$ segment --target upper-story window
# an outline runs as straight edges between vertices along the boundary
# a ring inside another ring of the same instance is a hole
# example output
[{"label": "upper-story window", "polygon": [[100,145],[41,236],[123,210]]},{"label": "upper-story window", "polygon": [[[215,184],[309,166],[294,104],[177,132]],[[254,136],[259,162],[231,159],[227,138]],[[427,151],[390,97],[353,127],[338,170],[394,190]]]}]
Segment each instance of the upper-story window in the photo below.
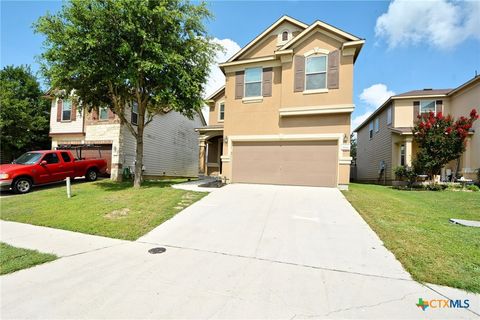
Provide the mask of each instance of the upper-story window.
[{"label": "upper-story window", "polygon": [[305,77],[305,89],[308,90],[326,89],[326,83],[327,85],[326,77],[326,73],[327,59],[326,55],[315,55],[306,58]]},{"label": "upper-story window", "polygon": [[62,107],[62,121],[71,121],[72,105],[70,100],[63,100],[59,105],[63,106]]},{"label": "upper-story window", "polygon": [[377,117],[374,122],[375,132],[379,132],[379,118]]},{"label": "upper-story window", "polygon": [[137,125],[138,123],[138,104],[137,102],[133,102],[132,104],[131,117],[131,122],[133,125]]},{"label": "upper-story window", "polygon": [[434,100],[424,100],[420,101],[420,113],[423,114],[428,114],[431,112],[437,113],[436,112],[436,101]]},{"label": "upper-story window", "polygon": [[387,125],[390,125],[392,122],[392,108],[390,105],[387,109]]},{"label": "upper-story window", "polygon": [[224,102],[220,102],[219,105],[219,111],[218,120],[220,121],[224,121],[225,105],[225,103]]},{"label": "upper-story window", "polygon": [[373,121],[371,121],[369,125],[369,139],[372,139],[373,137]]},{"label": "upper-story window", "polygon": [[108,120],[108,107],[107,107],[104,106],[99,108],[99,119],[102,120]]},{"label": "upper-story window", "polygon": [[245,88],[244,97],[261,97],[262,95],[262,69],[263,68],[260,67],[256,68],[251,68],[245,69],[245,81],[244,85]]},{"label": "upper-story window", "polygon": [[287,41],[289,37],[289,35],[288,31],[283,31],[282,34],[282,41]]}]

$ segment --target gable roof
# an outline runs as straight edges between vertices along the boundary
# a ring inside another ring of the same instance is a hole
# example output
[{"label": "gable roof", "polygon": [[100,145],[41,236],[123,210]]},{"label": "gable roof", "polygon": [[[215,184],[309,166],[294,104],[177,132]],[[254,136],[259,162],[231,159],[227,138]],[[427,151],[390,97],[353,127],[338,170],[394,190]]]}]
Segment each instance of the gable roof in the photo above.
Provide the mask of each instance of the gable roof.
[{"label": "gable roof", "polygon": [[231,62],[235,60],[249,49],[251,48],[260,41],[269,33],[283,22],[289,22],[302,28],[305,29],[309,26],[308,25],[300,21],[286,15],[284,15],[271,25],[259,35],[251,41],[230,58],[227,62]]},{"label": "gable roof", "polygon": [[358,41],[362,39],[340,29],[319,20],[317,20],[298,35],[282,46],[279,50],[285,50],[291,47],[295,43],[299,41],[299,40],[303,38],[317,27],[330,32],[347,40],[348,41]]},{"label": "gable roof", "polygon": [[205,99],[205,101],[213,100],[214,99],[219,95],[223,93],[224,93],[225,89],[225,85],[222,86],[218,89]]},{"label": "gable roof", "polygon": [[432,89],[414,90],[392,96],[389,98],[355,129],[354,132],[357,132],[369,122],[387,106],[389,105],[392,100],[401,99],[415,98],[430,97],[448,97],[454,94],[463,89],[469,85],[476,82],[480,82],[480,75],[475,75],[475,77],[471,79],[457,87],[453,89]]},{"label": "gable roof", "polygon": [[441,95],[445,95],[449,93],[453,89],[449,88],[451,89],[431,89],[415,90],[409,91],[398,95],[392,96],[395,97],[400,97],[419,96],[424,96]]}]

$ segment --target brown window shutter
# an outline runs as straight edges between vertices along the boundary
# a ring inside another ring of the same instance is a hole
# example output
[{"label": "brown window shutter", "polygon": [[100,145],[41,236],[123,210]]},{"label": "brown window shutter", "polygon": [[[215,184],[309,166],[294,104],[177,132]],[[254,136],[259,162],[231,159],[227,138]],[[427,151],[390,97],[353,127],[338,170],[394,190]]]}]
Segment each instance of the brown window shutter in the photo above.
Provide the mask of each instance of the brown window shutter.
[{"label": "brown window shutter", "polygon": [[305,57],[300,55],[296,55],[294,58],[294,92],[300,92],[304,91],[305,79]]},{"label": "brown window shutter", "polygon": [[58,99],[57,102],[57,122],[61,122],[62,117],[63,101],[62,99]]},{"label": "brown window shutter", "polygon": [[443,105],[443,100],[437,100],[436,103],[436,110],[437,114],[441,112],[443,114],[444,111],[442,110],[444,110]]},{"label": "brown window shutter", "polygon": [[71,119],[69,120],[74,121],[76,120],[77,106],[77,102],[73,101],[72,102],[71,115]]},{"label": "brown window shutter", "polygon": [[115,118],[115,114],[109,107],[108,112],[108,117],[109,119],[113,119]]},{"label": "brown window shutter", "polygon": [[244,91],[244,71],[237,71],[235,75],[235,99],[243,99]]},{"label": "brown window shutter", "polygon": [[339,87],[339,50],[335,50],[335,51],[329,53],[328,58],[328,63],[327,82],[328,80],[327,88],[330,89],[338,89]]},{"label": "brown window shutter", "polygon": [[420,114],[420,101],[414,101],[413,104],[413,113],[414,121],[416,121],[416,120]]},{"label": "brown window shutter", "polygon": [[99,115],[98,110],[99,109],[96,108],[92,109],[92,120],[97,120],[99,119]]},{"label": "brown window shutter", "polygon": [[273,72],[273,68],[269,67],[270,68],[264,68],[263,71],[263,75],[262,92],[264,97],[271,97],[272,95],[272,82]]}]

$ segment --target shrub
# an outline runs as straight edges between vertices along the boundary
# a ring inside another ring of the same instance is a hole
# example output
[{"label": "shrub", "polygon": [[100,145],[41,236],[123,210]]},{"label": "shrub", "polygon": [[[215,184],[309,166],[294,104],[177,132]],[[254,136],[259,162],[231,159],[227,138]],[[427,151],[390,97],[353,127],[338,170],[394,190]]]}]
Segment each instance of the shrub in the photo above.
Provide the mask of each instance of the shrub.
[{"label": "shrub", "polygon": [[466,189],[472,191],[476,192],[480,191],[480,188],[478,186],[474,185],[470,185],[466,187]]},{"label": "shrub", "polygon": [[444,184],[433,183],[425,185],[425,190],[432,191],[440,191],[445,190],[448,186]]},{"label": "shrub", "polygon": [[394,173],[397,179],[401,181],[403,181],[404,178],[406,178],[407,172],[407,168],[404,166],[398,166],[394,168]]}]

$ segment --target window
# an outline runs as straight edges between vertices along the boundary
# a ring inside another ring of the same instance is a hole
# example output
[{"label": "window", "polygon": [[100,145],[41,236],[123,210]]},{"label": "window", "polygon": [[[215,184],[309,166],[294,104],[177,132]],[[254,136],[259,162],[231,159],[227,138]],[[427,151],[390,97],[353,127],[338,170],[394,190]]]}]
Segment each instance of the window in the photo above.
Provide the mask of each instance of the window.
[{"label": "window", "polygon": [[71,159],[68,153],[66,152],[61,152],[61,156],[64,162],[70,162],[71,160]]},{"label": "window", "polygon": [[59,161],[58,157],[56,153],[47,153],[42,160],[43,161],[47,161],[47,164],[54,164],[59,162]]},{"label": "window", "polygon": [[245,92],[244,96],[247,97],[258,97],[262,96],[262,68],[249,68],[245,70]]},{"label": "window", "polygon": [[282,34],[282,41],[287,41],[288,39],[288,31],[284,31]]},{"label": "window", "polygon": [[104,106],[99,108],[99,119],[102,120],[108,120],[108,108]]},{"label": "window", "polygon": [[423,100],[425,101],[420,101],[420,113],[423,114],[428,114],[431,112],[436,112],[436,104],[434,100],[433,101],[427,100]]},{"label": "window", "polygon": [[62,121],[70,121],[71,119],[71,114],[72,108],[71,101],[67,100],[63,100],[62,107]]},{"label": "window", "polygon": [[225,103],[223,102],[222,101],[219,105],[219,121],[223,121],[224,119],[225,107]]},{"label": "window", "polygon": [[403,143],[400,147],[400,164],[401,166],[405,166],[405,146]]},{"label": "window", "polygon": [[305,78],[306,87],[305,85],[306,90],[326,89],[326,71],[327,57],[324,55],[317,55],[315,56],[311,56],[306,59],[306,66],[305,73],[306,79]]},{"label": "window", "polygon": [[387,112],[387,125],[390,125],[392,122],[392,107],[390,107],[392,106],[388,107]]},{"label": "window", "polygon": [[370,122],[369,127],[369,139],[372,139],[373,137],[373,122]]},{"label": "window", "polygon": [[131,122],[133,125],[137,125],[138,121],[138,106],[137,102],[133,102],[132,106],[131,115]]},{"label": "window", "polygon": [[379,132],[379,119],[378,116],[375,120],[374,124],[375,130],[375,132]]}]

